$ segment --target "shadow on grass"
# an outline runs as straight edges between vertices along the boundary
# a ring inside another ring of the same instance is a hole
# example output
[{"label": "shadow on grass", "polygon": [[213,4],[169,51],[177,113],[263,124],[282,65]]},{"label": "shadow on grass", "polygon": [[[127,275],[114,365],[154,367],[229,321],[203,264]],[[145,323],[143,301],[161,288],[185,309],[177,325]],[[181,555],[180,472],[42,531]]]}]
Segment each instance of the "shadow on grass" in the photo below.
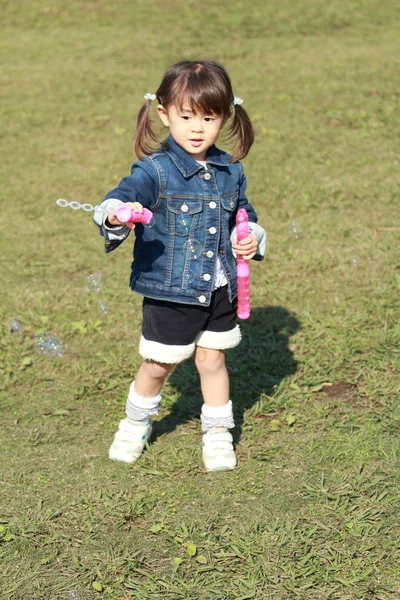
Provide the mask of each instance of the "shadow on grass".
[{"label": "shadow on grass", "polygon": [[[272,396],[282,380],[296,372],[297,363],[289,346],[290,337],[299,330],[300,324],[296,317],[283,307],[255,307],[249,320],[240,322],[242,333],[242,341],[238,347],[226,352],[226,358],[230,379],[231,397],[234,405],[235,425],[234,437],[237,443],[240,439],[245,412],[257,402],[262,395]],[[177,426],[200,416],[202,401],[199,378],[193,360],[191,359],[178,365],[169,378],[169,385],[180,393],[180,397],[173,405],[170,413],[154,424],[152,440],[175,429]]]}]

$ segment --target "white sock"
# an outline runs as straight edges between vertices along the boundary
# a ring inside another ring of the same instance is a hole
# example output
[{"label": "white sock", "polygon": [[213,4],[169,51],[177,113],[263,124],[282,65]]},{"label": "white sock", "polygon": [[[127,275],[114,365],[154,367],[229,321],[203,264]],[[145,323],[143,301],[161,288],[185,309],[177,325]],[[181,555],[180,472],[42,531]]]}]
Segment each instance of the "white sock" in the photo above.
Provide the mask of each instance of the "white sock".
[{"label": "white sock", "polygon": [[135,390],[135,384],[134,380],[131,384],[126,404],[126,414],[129,420],[136,421],[141,421],[149,418],[157,414],[161,398],[160,394],[153,398],[149,398],[138,395]]},{"label": "white sock", "polygon": [[231,429],[235,427],[231,400],[229,400],[227,404],[221,406],[215,407],[204,404],[202,405],[201,420],[202,432],[204,433],[213,427],[224,427]]}]

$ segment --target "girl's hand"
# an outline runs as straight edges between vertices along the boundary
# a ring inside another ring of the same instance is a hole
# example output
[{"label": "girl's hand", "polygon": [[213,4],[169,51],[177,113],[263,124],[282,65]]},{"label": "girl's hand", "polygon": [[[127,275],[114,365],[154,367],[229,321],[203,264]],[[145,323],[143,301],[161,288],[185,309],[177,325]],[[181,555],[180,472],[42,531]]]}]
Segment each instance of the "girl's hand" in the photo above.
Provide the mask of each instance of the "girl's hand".
[{"label": "girl's hand", "polygon": [[[118,226],[119,225],[124,225],[134,230],[135,224],[131,222],[125,223],[121,223],[117,218],[114,212],[109,215],[108,214],[107,220],[110,225]],[[143,207],[140,203],[136,202],[128,202],[123,204],[127,207],[133,211],[141,213],[143,212]]]},{"label": "girl's hand", "polygon": [[235,237],[231,245],[236,252],[236,254],[240,256],[246,260],[251,260],[255,256],[258,246],[258,242],[256,237],[253,232],[251,233],[239,243]]}]

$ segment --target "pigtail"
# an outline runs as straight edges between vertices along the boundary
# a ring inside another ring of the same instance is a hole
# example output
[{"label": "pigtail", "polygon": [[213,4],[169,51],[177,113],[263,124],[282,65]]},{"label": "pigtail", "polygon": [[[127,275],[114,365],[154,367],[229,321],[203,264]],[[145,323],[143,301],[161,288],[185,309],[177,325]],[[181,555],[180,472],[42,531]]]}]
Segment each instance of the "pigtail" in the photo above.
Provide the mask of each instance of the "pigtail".
[{"label": "pigtail", "polygon": [[252,123],[245,109],[239,104],[234,104],[234,114],[232,123],[230,127],[230,133],[229,137],[235,139],[237,143],[234,154],[230,162],[235,162],[240,160],[247,155],[254,141],[255,133]]},{"label": "pigtail", "polygon": [[150,142],[152,141],[159,145],[159,141],[153,129],[152,122],[150,116],[150,109],[152,102],[150,97],[141,108],[138,114],[136,132],[134,142],[134,152],[141,161],[144,154],[151,154],[154,150],[151,146]]}]

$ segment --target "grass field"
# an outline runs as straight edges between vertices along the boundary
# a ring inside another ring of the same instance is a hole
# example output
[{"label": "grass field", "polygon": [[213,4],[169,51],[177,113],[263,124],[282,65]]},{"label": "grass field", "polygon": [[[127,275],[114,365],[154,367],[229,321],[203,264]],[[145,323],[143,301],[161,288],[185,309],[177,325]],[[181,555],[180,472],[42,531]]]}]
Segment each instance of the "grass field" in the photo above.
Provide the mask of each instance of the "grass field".
[{"label": "grass field", "polygon": [[[399,141],[400,8],[396,0],[268,1],[221,0],[212,6],[188,0],[150,0],[9,2],[1,0],[1,203],[1,397],[0,600],[159,600],[400,600],[399,370],[400,304]],[[96,204],[130,170],[135,116],[145,93],[156,90],[163,70],[177,59],[211,57],[224,63],[257,128],[257,141],[245,162],[249,197],[269,235],[267,260],[252,266],[253,318],[243,324],[243,343],[227,354],[237,423],[235,434],[239,464],[235,472],[206,475],[201,462],[199,414],[201,400],[196,373],[190,361],[179,366],[169,378],[152,442],[140,461],[131,467],[107,460],[108,447],[123,410],[127,389],[140,362],[137,352],[141,320],[141,299],[128,289],[132,239],[107,257],[89,213],[56,207],[57,197]],[[34,335],[41,330],[60,337],[66,353],[59,359],[36,353]],[[101,272],[105,285],[99,295],[87,291],[86,276]],[[291,221],[299,222],[303,236],[294,240],[287,232]],[[18,318],[25,328],[21,335],[9,331],[9,319]],[[102,315],[97,308],[99,297],[110,304],[110,313]]]}]

